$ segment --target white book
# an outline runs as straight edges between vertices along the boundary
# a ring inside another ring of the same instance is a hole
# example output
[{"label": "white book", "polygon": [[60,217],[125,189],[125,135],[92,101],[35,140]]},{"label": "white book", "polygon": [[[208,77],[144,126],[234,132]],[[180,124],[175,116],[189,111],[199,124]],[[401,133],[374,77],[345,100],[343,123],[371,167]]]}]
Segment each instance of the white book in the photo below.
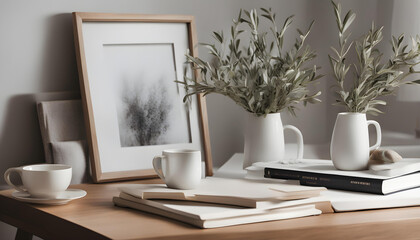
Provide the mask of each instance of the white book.
[{"label": "white book", "polygon": [[[286,208],[291,207],[307,205],[315,205],[317,209],[321,210],[322,213],[330,213],[334,212],[331,206],[331,203],[323,197],[317,197],[298,200],[289,201],[273,202],[262,208],[251,208],[231,205],[208,203],[192,201],[187,201],[157,200],[151,200],[143,199],[121,192],[119,197],[123,199],[158,208],[166,211],[189,216],[189,217],[204,220],[224,218],[231,217],[235,217],[253,214],[261,214],[274,209]],[[198,213],[196,208],[201,206],[212,206],[211,209],[202,208]],[[164,201],[170,201],[177,204],[167,205],[161,203],[167,203]]]},{"label": "white book", "polygon": [[165,184],[133,184],[124,186],[119,188],[120,191],[139,198],[146,199],[160,199],[183,200],[205,202],[234,205],[246,207],[261,208],[269,206],[274,202],[279,202],[289,200],[293,200],[309,198],[319,196],[321,192],[327,189],[323,187],[311,187],[271,182],[262,180],[258,181],[243,179],[235,179],[208,177],[202,181],[197,189],[189,190],[180,190],[167,188]]},{"label": "white book", "polygon": [[[114,204],[118,206],[131,208],[159,215],[180,221],[202,228],[215,228],[229,226],[252,223],[269,221],[296,218],[321,214],[321,211],[315,208],[315,206],[311,204],[294,207],[269,210],[251,214],[230,217],[214,218],[203,218],[203,215],[214,212],[220,212],[218,213],[237,211],[243,210],[243,208],[233,206],[195,202],[193,203],[186,201],[160,200],[150,200],[132,201],[119,197],[114,197],[113,200]],[[168,209],[176,209],[176,211],[168,211]],[[153,201],[153,206],[149,203]]]}]

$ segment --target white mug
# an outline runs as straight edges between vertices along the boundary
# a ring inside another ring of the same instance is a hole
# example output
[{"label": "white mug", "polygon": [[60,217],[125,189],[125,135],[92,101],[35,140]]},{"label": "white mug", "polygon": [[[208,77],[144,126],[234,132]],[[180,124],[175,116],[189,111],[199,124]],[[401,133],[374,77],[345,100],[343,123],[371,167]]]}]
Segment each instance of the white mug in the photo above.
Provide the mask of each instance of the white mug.
[{"label": "white mug", "polygon": [[[72,170],[71,166],[62,164],[38,164],[36,165],[32,165],[8,169],[4,175],[5,181],[12,187],[19,191],[24,192],[28,192],[32,197],[37,198],[45,198],[52,199],[56,198],[63,192],[67,189],[70,184],[72,175]],[[19,186],[12,183],[10,179],[10,174],[14,172],[19,174],[22,180],[23,185]]]},{"label": "white mug", "polygon": [[177,149],[171,149],[169,150],[164,150],[160,156],[155,156],[153,160],[153,166],[155,170],[158,175],[165,183],[169,188],[182,189],[193,189],[199,185],[201,178],[201,152],[197,150]]}]

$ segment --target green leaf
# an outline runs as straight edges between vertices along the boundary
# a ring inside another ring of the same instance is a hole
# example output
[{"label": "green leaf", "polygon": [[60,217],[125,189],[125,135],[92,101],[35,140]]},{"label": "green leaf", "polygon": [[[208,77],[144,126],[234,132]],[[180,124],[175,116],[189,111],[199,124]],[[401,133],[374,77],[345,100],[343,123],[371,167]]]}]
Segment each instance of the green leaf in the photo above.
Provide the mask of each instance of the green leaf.
[{"label": "green leaf", "polygon": [[215,39],[221,43],[225,42],[223,40],[223,32],[219,33],[217,32],[213,32],[213,36],[214,34]]},{"label": "green leaf", "polygon": [[285,21],[284,22],[282,30],[280,32],[279,37],[281,37],[281,39],[284,35],[284,34],[289,26],[291,25],[293,17],[294,17],[294,15],[290,15],[292,16],[287,17]]},{"label": "green leaf", "polygon": [[356,18],[356,14],[352,13],[352,11],[348,11],[348,12],[345,17],[343,21],[343,27],[341,32],[343,33],[347,31],[347,30],[355,19]]}]

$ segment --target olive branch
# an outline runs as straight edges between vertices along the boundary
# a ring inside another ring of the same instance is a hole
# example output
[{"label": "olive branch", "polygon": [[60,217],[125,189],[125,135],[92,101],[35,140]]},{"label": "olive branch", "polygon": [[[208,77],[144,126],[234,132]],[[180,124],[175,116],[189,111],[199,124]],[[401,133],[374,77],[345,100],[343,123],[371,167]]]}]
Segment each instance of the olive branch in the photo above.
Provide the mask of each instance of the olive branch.
[{"label": "olive branch", "polygon": [[[222,32],[212,32],[217,44],[203,44],[215,60],[211,63],[207,62],[198,57],[194,57],[186,53],[187,61],[194,70],[198,70],[200,79],[184,75],[184,81],[175,81],[184,85],[188,91],[184,99],[184,102],[192,95],[201,93],[205,95],[213,93],[217,93],[228,97],[247,111],[258,116],[264,116],[270,113],[276,113],[286,109],[294,116],[297,103],[303,102],[303,104],[321,102],[318,98],[321,92],[310,93],[307,86],[323,76],[316,73],[318,69],[317,65],[306,66],[308,62],[316,57],[315,51],[311,50],[305,43],[311,29],[313,21],[305,32],[297,29],[299,35],[290,51],[284,52],[283,45],[285,33],[292,23],[293,16],[287,17],[282,26],[278,28],[276,22],[276,15],[269,9],[261,8],[263,18],[271,24],[270,29],[273,39],[270,43],[267,39],[268,32],[259,32],[260,17],[256,9],[250,11],[240,10],[239,15],[233,22],[228,40]],[[250,38],[245,48],[241,48],[241,42],[240,35],[245,31],[249,32]],[[226,54],[222,51],[227,42],[229,50]],[[246,30],[239,28],[245,25]]]},{"label": "olive branch", "polygon": [[[338,96],[336,100],[336,105],[344,105],[349,112],[357,112],[375,115],[382,113],[377,107],[380,105],[386,105],[385,101],[376,99],[379,97],[391,94],[401,85],[407,83],[420,83],[419,80],[407,82],[402,81],[409,75],[420,72],[414,70],[415,66],[420,63],[419,59],[420,51],[420,37],[411,38],[411,47],[408,51],[408,45],[403,45],[404,37],[403,33],[397,38],[393,36],[391,42],[393,54],[385,64],[381,64],[383,55],[376,47],[383,39],[382,33],[383,27],[377,28],[373,22],[371,28],[359,41],[348,41],[350,35],[349,28],[357,15],[350,10],[342,19],[341,15],[341,5],[332,1],[338,29],[339,37],[339,49],[332,47],[331,48],[336,56],[329,55],[330,61],[336,82],[336,92]],[[346,57],[352,46],[353,44],[357,54],[358,64],[351,65],[346,63]],[[353,84],[348,91],[344,85],[345,79],[351,67],[354,71],[354,77]]]}]

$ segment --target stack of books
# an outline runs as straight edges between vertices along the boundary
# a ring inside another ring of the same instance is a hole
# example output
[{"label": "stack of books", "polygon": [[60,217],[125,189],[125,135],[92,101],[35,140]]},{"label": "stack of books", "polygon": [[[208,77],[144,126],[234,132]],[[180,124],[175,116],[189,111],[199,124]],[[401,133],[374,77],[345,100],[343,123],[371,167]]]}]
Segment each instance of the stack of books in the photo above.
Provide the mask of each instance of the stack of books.
[{"label": "stack of books", "polygon": [[132,208],[142,211],[159,215],[177,220],[202,228],[215,228],[242,224],[277,220],[295,218],[316,215],[333,212],[330,201],[319,194],[327,189],[320,187],[310,187],[262,180],[258,181],[243,179],[233,179],[209,177],[202,181],[199,187],[193,190],[183,190],[169,189],[163,184],[132,184],[121,187],[119,196],[112,199],[116,206]]},{"label": "stack of books", "polygon": [[369,170],[359,171],[344,171],[336,170],[330,160],[324,160],[306,159],[297,164],[263,163],[257,163],[255,167],[264,168],[264,177],[269,178],[299,180],[301,185],[312,186],[321,186],[332,189],[369,193],[385,195],[420,187],[420,159],[404,159],[400,162],[391,164],[377,165],[373,165]]}]

